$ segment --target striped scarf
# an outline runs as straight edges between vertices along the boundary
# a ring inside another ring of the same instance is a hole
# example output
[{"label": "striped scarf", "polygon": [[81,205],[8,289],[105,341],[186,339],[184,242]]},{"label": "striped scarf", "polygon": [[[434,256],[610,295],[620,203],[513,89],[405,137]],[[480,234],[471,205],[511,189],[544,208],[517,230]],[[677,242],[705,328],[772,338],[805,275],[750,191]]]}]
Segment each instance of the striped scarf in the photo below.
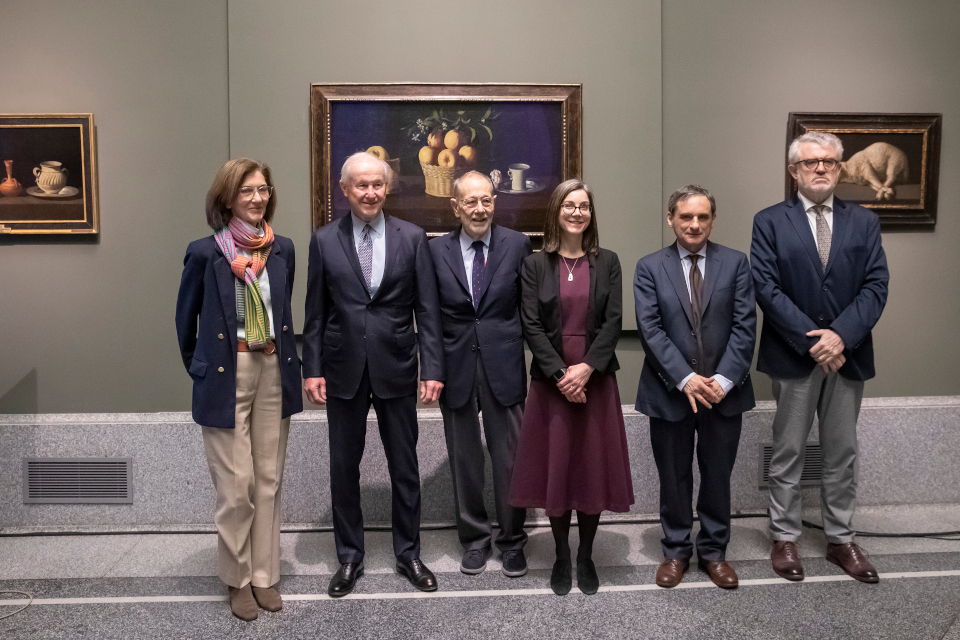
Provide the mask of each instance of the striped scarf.
[{"label": "striped scarf", "polygon": [[[228,226],[215,233],[215,239],[223,254],[230,263],[232,270],[238,279],[245,282],[245,337],[248,347],[252,350],[262,349],[269,340],[270,334],[269,318],[267,314],[258,278],[264,269],[274,241],[274,234],[267,223],[263,221],[264,235],[261,237],[251,232],[234,216]],[[252,259],[237,254],[237,246],[253,253]]]}]

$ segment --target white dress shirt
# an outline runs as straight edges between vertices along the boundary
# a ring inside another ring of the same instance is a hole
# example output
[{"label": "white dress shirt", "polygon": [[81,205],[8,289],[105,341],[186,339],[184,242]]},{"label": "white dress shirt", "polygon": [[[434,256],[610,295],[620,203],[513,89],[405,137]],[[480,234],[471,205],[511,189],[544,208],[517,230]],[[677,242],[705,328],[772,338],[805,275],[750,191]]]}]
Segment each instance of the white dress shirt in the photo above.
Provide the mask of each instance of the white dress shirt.
[{"label": "white dress shirt", "polygon": [[[691,297],[690,278],[690,272],[693,262],[689,255],[693,254],[677,242],[677,247],[681,260],[682,269],[688,294]],[[706,244],[695,254],[701,257],[697,261],[697,267],[701,275],[701,282],[705,282],[706,250]],[[715,373],[713,377],[720,385],[726,395],[734,385],[732,381],[717,373]],[[682,391],[691,378],[695,375],[694,371],[681,381],[676,387]]]},{"label": "white dress shirt", "polygon": [[[815,203],[807,198],[802,194],[798,192],[799,199],[806,213],[815,243],[818,249],[816,222],[816,213],[813,209]],[[823,214],[832,235],[833,225],[833,203],[834,197],[832,193],[822,204],[825,208]]]},{"label": "white dress shirt", "polygon": [[[472,246],[474,241],[461,227],[460,236],[460,243],[463,261],[467,280],[470,285],[468,288],[470,292],[471,300],[473,300],[472,274],[473,263],[476,252]],[[480,240],[483,244],[484,262],[489,254],[489,248],[492,230],[490,226]]]},{"label": "white dress shirt", "polygon": [[[258,281],[261,291],[269,322],[270,338],[275,339],[276,335],[272,310],[270,285],[266,266],[258,276]],[[238,218],[238,222],[248,231],[261,237],[265,234],[264,230],[256,228],[243,221]],[[253,258],[253,253],[244,249],[235,243],[235,247],[238,255],[248,258]],[[238,322],[237,336],[239,340],[245,340],[245,328],[244,323]]]},{"label": "white dress shirt", "polygon": [[[371,298],[375,295],[382,281],[385,263],[385,221],[382,210],[369,223],[372,229],[370,236],[373,242],[371,281],[369,292]],[[355,250],[359,247],[362,232],[366,223],[351,212]]]}]

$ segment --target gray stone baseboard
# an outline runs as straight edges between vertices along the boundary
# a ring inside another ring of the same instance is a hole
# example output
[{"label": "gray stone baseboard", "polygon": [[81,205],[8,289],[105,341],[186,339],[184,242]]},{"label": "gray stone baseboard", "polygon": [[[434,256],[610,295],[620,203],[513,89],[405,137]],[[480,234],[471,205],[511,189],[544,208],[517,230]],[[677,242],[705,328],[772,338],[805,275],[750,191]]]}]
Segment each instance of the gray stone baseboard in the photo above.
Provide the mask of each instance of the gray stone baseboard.
[{"label": "gray stone baseboard", "polygon": [[[147,414],[68,414],[0,415],[0,532],[115,529],[144,530],[206,530],[212,522],[215,495],[205,462],[200,430],[187,413],[155,413]],[[954,455],[960,448],[960,397],[865,398],[859,422],[860,457],[858,503],[864,505],[960,503],[960,470]],[[66,505],[24,504],[22,500],[22,459],[26,457],[133,457],[134,503],[123,505]],[[283,520],[288,526],[323,527],[330,526],[329,463],[325,411],[308,411],[292,419],[283,490]],[[421,410],[419,447],[422,487],[422,521],[427,527],[453,523],[452,488],[439,410]],[[770,440],[775,403],[763,402],[745,415],[738,457],[732,481],[732,507],[735,512],[756,513],[766,510],[767,493],[758,488],[758,442]],[[659,484],[650,448],[648,419],[625,405],[624,411],[636,502],[629,514],[608,514],[610,518],[653,518],[658,511]],[[390,485],[375,418],[371,413],[367,438],[367,450],[361,471],[363,508],[366,522],[373,527],[390,524]],[[816,488],[805,491],[804,507],[817,506]],[[492,515],[492,489],[488,488],[489,511]],[[542,513],[530,513],[531,519],[542,520]],[[810,435],[816,440],[816,424]]]}]

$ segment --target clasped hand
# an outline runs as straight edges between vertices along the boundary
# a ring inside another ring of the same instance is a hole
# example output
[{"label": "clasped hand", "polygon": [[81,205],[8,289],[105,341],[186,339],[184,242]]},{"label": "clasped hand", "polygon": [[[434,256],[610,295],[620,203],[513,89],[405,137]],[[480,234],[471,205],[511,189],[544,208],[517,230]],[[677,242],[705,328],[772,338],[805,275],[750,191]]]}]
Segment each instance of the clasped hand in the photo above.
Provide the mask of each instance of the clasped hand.
[{"label": "clasped hand", "polygon": [[836,372],[846,362],[843,353],[845,346],[840,336],[830,329],[818,329],[806,333],[807,337],[819,337],[818,342],[808,351],[825,373]]},{"label": "clasped hand", "polygon": [[725,397],[725,393],[720,384],[712,377],[708,378],[695,374],[688,381],[684,387],[683,391],[688,398],[694,413],[697,413],[697,402],[699,402],[708,408],[712,408],[712,404],[718,403]]},{"label": "clasped hand", "polygon": [[566,372],[557,385],[558,388],[568,401],[576,403],[586,403],[585,387],[595,368],[585,363],[579,363],[568,367]]}]

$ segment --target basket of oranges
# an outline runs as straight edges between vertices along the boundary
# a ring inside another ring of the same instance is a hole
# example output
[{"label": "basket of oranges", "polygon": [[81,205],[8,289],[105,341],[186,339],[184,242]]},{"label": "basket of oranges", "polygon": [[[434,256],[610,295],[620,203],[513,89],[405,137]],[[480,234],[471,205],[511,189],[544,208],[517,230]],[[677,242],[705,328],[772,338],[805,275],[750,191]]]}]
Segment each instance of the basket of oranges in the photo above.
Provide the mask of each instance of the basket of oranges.
[{"label": "basket of oranges", "polygon": [[425,178],[426,194],[434,196],[448,198],[452,196],[454,180],[476,166],[477,153],[475,148],[469,144],[471,137],[471,132],[465,129],[457,128],[445,131],[438,126],[428,137],[428,144],[419,151],[419,159]]}]

